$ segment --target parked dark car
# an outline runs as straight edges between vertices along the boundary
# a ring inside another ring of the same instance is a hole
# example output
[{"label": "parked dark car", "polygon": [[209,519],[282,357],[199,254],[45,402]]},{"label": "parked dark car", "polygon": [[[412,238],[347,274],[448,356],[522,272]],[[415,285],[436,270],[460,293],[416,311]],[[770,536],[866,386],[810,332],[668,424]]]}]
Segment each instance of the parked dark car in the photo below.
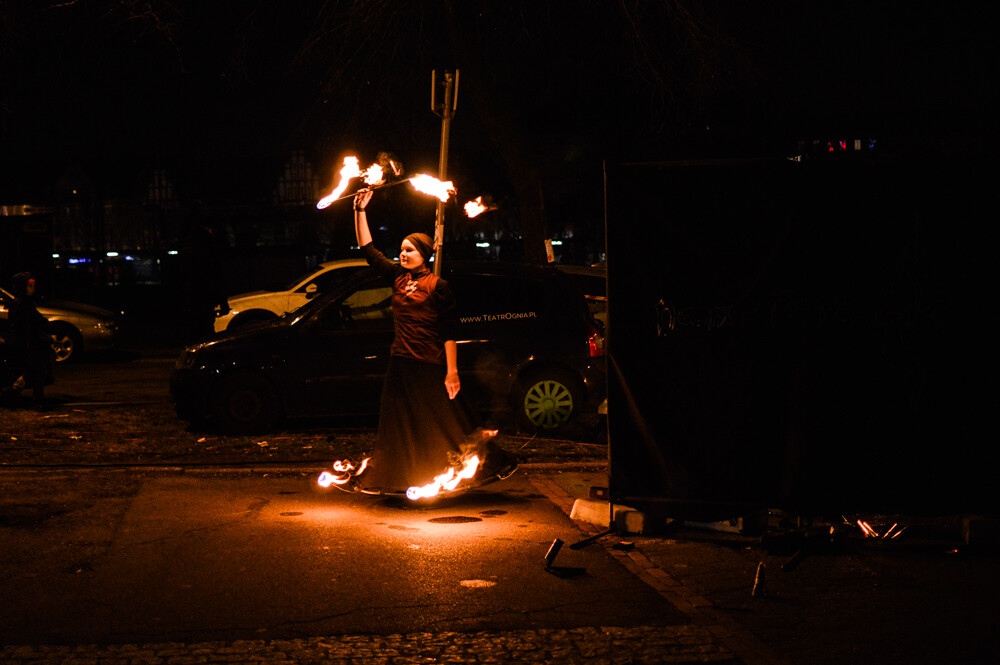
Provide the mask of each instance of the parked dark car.
[{"label": "parked dark car", "polygon": [[[337,290],[322,295],[276,321],[228,332],[185,348],[178,359],[170,384],[179,417],[194,422],[211,421],[225,431],[268,431],[279,419],[377,413],[393,332],[390,286],[367,268]],[[604,397],[606,371],[602,338],[590,315],[582,291],[573,279],[550,267],[520,265],[449,262],[444,272],[459,302],[459,365],[464,393],[482,411],[516,418],[523,427],[550,429],[559,428],[581,414],[594,412]]]},{"label": "parked dark car", "polygon": [[580,285],[585,295],[592,315],[603,327],[607,327],[607,274],[606,267],[602,265],[586,266],[564,265],[556,265],[559,270],[573,277]]}]

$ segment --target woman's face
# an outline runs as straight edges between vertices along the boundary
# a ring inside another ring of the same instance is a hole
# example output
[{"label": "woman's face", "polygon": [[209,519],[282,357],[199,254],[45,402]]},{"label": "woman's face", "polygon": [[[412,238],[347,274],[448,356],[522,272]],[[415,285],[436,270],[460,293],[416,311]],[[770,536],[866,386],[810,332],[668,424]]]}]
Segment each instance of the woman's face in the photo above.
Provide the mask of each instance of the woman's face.
[{"label": "woman's face", "polygon": [[401,245],[400,254],[400,263],[405,269],[410,270],[418,269],[424,264],[424,260],[422,256],[413,244],[408,240],[404,239]]}]

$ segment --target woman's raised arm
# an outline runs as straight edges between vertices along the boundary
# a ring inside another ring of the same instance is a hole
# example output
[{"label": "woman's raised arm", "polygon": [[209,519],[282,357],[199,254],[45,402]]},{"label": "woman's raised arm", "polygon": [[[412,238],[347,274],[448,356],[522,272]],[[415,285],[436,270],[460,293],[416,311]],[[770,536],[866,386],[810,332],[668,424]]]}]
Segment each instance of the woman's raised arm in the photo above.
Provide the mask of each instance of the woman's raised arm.
[{"label": "woman's raised arm", "polygon": [[368,189],[363,189],[358,192],[354,199],[354,211],[356,238],[359,247],[364,247],[372,242],[372,236],[368,224],[365,209],[373,194],[372,190]]}]

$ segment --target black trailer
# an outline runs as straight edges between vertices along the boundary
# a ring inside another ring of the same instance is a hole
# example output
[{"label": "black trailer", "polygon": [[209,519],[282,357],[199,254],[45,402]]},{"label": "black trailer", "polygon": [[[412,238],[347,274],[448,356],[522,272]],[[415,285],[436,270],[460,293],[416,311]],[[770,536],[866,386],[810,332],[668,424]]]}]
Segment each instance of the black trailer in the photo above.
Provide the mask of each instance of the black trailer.
[{"label": "black trailer", "polygon": [[982,228],[977,202],[984,173],[971,164],[849,149],[837,154],[788,158],[624,163],[607,165],[607,209],[610,492],[613,503],[658,508],[679,518],[727,519],[760,507],[805,512],[983,510],[991,500],[986,415],[991,392],[982,387],[990,304],[984,297],[991,230]]}]

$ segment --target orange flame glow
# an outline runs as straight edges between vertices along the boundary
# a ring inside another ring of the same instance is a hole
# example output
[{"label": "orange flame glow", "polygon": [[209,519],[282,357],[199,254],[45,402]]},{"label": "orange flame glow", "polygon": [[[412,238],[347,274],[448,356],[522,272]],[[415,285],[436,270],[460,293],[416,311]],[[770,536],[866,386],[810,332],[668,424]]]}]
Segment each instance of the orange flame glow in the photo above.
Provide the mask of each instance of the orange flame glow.
[{"label": "orange flame glow", "polygon": [[365,458],[361,463],[360,467],[356,469],[352,463],[348,460],[337,461],[333,464],[333,468],[336,473],[324,472],[318,477],[317,482],[320,486],[326,488],[332,485],[342,485],[346,483],[353,477],[361,475],[365,471],[370,458]]},{"label": "orange flame glow", "polygon": [[868,522],[858,519],[857,523],[866,537],[872,537],[876,538],[880,536],[871,526]]},{"label": "orange flame glow", "polygon": [[443,181],[425,174],[419,174],[409,180],[416,190],[436,197],[443,202],[447,201],[450,195],[456,193],[454,185],[452,181]]},{"label": "orange flame glow", "polygon": [[341,179],[333,191],[328,195],[322,198],[316,205],[317,209],[324,209],[341,196],[346,189],[350,180],[361,175],[358,158],[354,156],[349,156],[344,158],[343,167],[340,171],[340,175]]},{"label": "orange flame glow", "polygon": [[454,490],[462,480],[473,478],[481,462],[477,455],[471,455],[463,460],[461,468],[457,470],[453,467],[449,468],[446,472],[435,477],[433,481],[427,485],[410,487],[406,492],[407,498],[411,500],[434,497],[442,490]]},{"label": "orange flame glow", "polygon": [[469,201],[464,205],[464,210],[468,218],[473,218],[488,210],[487,206],[483,203],[482,196],[475,198],[475,200]]},{"label": "orange flame glow", "polygon": [[361,177],[369,186],[381,183],[383,179],[383,168],[378,164],[372,164],[365,172],[360,171],[358,158],[354,156],[344,157],[344,165],[340,171],[340,181],[331,193],[320,200],[316,205],[317,209],[324,209],[342,196],[351,179]]},{"label": "orange flame glow", "polygon": [[384,175],[383,167],[376,163],[373,164],[361,175],[365,183],[370,186],[382,183]]}]

